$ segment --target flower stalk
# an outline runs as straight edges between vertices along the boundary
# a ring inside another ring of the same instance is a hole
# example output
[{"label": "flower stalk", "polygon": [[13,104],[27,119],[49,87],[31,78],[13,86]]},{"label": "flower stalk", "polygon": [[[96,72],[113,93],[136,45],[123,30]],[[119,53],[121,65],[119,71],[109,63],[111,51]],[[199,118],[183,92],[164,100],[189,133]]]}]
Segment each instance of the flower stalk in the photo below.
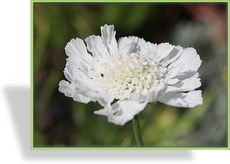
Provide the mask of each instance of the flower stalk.
[{"label": "flower stalk", "polygon": [[134,133],[135,138],[136,140],[137,146],[142,147],[143,147],[143,143],[141,135],[140,127],[139,122],[137,114],[133,119],[132,122]]}]

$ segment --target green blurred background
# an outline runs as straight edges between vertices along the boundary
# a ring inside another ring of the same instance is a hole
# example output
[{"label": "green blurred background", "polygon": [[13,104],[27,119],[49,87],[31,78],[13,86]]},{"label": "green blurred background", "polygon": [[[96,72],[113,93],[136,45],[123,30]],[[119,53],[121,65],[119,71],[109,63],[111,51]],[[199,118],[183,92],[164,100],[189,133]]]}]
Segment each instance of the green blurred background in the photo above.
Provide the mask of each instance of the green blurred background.
[{"label": "green blurred background", "polygon": [[227,3],[201,3],[197,4],[181,3],[69,3],[33,3],[33,61],[34,107],[33,109],[34,119],[33,137],[34,147],[131,147],[136,145],[131,122],[129,122],[123,126],[118,126],[107,122],[107,118],[103,116],[94,115],[93,111],[102,108],[96,103],[83,104],[74,101],[70,98],[65,97],[64,94],[58,92],[58,84],[61,79],[65,79],[63,72],[66,61],[66,56],[64,50],[65,46],[70,39],[78,37],[84,39],[91,34],[100,35],[100,26],[107,24],[114,24],[117,33],[116,38],[124,36],[137,36],[153,43],[169,42],[175,45],[180,45],[183,47],[195,47],[202,60],[202,64],[199,72],[201,76],[202,84],[200,88],[203,92],[204,104],[193,109],[176,108],[159,103],[149,104],[144,111],[139,114],[140,123],[143,140],[146,147],[222,147],[227,146],[227,50]]}]

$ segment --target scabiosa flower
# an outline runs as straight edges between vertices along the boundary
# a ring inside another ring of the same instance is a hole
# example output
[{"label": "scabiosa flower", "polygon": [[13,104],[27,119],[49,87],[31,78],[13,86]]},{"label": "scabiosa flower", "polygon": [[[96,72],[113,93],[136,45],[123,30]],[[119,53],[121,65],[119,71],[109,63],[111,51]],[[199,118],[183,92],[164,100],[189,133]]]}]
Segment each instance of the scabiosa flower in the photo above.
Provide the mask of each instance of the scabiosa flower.
[{"label": "scabiosa flower", "polygon": [[101,36],[97,36],[93,35],[86,38],[85,41],[79,38],[73,39],[66,45],[65,50],[67,57],[68,55],[66,66],[64,70],[64,74],[68,81],[62,80],[59,84],[59,91],[79,102],[86,103],[91,101],[100,103],[104,108],[94,112],[95,114],[107,116],[109,122],[119,125],[123,125],[144,109],[147,103],[159,101],[168,105],[179,107],[191,108],[202,104],[202,96],[200,90],[194,90],[202,85],[197,71],[201,64],[201,59],[194,48],[183,48],[180,46],[175,46],[168,43],[154,44],[147,42],[143,39],[134,36],[121,38],[117,41],[115,37],[116,32],[113,25],[105,25],[101,27]]}]

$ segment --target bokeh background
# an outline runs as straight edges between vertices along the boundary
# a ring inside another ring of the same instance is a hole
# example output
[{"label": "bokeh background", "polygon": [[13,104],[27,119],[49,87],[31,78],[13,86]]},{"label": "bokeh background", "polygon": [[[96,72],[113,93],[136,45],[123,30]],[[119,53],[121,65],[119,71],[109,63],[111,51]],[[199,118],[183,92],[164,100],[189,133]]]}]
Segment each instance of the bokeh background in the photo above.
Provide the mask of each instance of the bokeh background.
[{"label": "bokeh background", "polygon": [[228,118],[227,105],[227,13],[227,3],[123,3],[41,3],[35,2],[33,6],[33,81],[34,95],[33,99],[34,103],[33,114],[33,147],[132,147],[136,145],[131,122],[129,122],[123,126],[118,126],[107,122],[107,118],[102,116],[94,115],[93,111],[102,108],[96,103],[83,104],[74,101],[70,98],[65,97],[64,94],[58,92],[58,84],[61,79],[65,79],[63,72],[65,66],[66,58],[64,47],[70,39],[78,37],[83,39],[90,35],[100,35],[100,26],[107,24],[114,24],[117,33],[116,38],[124,36],[137,36],[153,43],[158,43],[167,42],[184,47],[195,47],[202,60],[202,64],[199,71],[203,85],[199,88],[203,91],[204,104],[193,109],[176,108],[159,103],[149,104],[144,111],[139,114],[139,118],[143,140],[146,147],[227,147],[227,122]]}]

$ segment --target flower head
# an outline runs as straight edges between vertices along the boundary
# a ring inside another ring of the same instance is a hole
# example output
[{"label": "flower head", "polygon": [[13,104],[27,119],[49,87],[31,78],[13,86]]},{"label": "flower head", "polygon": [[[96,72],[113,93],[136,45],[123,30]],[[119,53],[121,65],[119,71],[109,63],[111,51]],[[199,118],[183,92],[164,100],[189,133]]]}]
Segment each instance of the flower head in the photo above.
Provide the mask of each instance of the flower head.
[{"label": "flower head", "polygon": [[100,103],[104,108],[93,113],[97,114],[107,116],[109,122],[120,125],[123,125],[137,114],[144,109],[148,102],[152,102],[159,101],[166,104],[178,107],[192,108],[202,104],[202,96],[200,90],[194,90],[202,85],[197,71],[201,64],[201,59],[194,48],[188,48],[184,49],[179,46],[174,46],[168,43],[154,44],[147,42],[143,39],[136,37],[123,37],[116,41],[115,36],[114,25],[105,25],[101,27],[101,36],[89,36],[84,40],[77,38],[72,40],[66,45],[65,50],[68,57],[64,73],[68,81],[62,80],[59,84],[59,91],[79,102],[86,103],[91,101]]}]

